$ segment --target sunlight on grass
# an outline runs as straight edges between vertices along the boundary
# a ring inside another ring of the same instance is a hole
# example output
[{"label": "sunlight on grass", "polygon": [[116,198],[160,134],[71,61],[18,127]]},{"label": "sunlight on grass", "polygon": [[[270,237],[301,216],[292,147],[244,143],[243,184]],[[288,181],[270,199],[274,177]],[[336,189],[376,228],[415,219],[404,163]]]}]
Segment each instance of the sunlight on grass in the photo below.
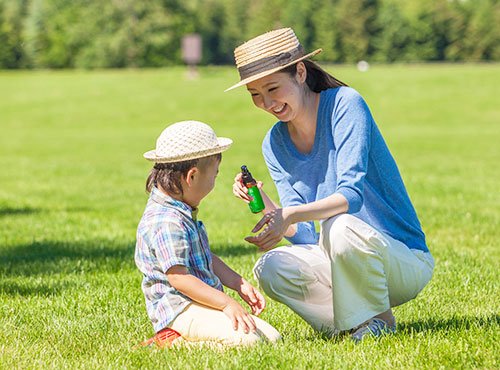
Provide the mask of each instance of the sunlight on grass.
[{"label": "sunlight on grass", "polygon": [[[254,108],[245,89],[222,93],[237,77],[232,68],[202,68],[199,80],[187,80],[184,68],[152,70],[0,72],[0,301],[0,368],[217,368],[240,369],[405,368],[499,368],[499,216],[500,107],[498,101],[500,65],[458,65],[374,66],[365,74],[352,67],[331,65],[328,69],[364,95],[401,171],[424,228],[430,248],[437,261],[434,278],[417,299],[395,310],[400,326],[396,335],[355,345],[348,339],[324,339],[287,308],[271,300],[262,316],[280,331],[285,339],[279,345],[220,351],[205,349],[166,351],[151,349],[133,351],[131,347],[152,334],[140,288],[141,277],[133,262],[135,231],[147,198],[143,187],[150,165],[142,157],[142,153],[154,147],[157,136],[165,126],[178,120],[195,119],[210,123],[219,135],[233,138],[234,145],[224,156],[215,190],[203,201],[199,217],[205,222],[214,252],[255,284],[251,269],[259,254],[243,240],[259,219],[231,194],[232,179],[242,164],[248,165],[255,177],[262,179],[269,194],[276,195],[260,153],[260,143],[274,118]],[[473,87],[463,81],[475,81]]]}]

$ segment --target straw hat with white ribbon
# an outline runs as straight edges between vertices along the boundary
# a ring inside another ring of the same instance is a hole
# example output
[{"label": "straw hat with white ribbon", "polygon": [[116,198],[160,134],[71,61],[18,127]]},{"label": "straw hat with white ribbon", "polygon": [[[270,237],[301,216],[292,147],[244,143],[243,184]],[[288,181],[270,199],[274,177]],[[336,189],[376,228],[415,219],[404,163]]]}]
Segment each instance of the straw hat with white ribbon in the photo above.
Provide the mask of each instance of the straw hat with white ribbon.
[{"label": "straw hat with white ribbon", "polygon": [[217,137],[213,129],[207,124],[197,121],[182,121],[173,124],[164,129],[156,141],[156,149],[148,151],[143,155],[145,159],[158,163],[171,163],[195,159],[205,157],[225,151],[232,145],[232,139],[221,137]]},{"label": "straw hat with white ribbon", "polygon": [[278,71],[307,58],[311,57],[321,52],[323,49],[317,49],[310,53],[306,54],[294,32],[291,28],[283,28],[262,34],[246,42],[235,49],[234,54],[236,64],[240,77],[240,82],[232,86],[224,91],[228,91]]}]

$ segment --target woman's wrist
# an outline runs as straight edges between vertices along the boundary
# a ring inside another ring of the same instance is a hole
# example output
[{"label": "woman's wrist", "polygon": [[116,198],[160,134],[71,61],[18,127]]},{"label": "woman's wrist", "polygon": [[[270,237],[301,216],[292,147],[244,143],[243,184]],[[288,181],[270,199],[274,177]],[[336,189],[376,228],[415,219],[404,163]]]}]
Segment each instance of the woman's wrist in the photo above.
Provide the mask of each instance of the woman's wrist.
[{"label": "woman's wrist", "polygon": [[297,207],[295,206],[290,206],[288,207],[284,207],[282,210],[282,216],[288,227],[289,226],[295,224],[300,221],[297,218]]},{"label": "woman's wrist", "polygon": [[336,215],[342,213],[348,212],[349,207],[348,202],[342,194],[335,193],[326,198],[309,203],[287,207],[283,208],[283,219],[290,224],[294,224],[302,222],[325,219]]}]

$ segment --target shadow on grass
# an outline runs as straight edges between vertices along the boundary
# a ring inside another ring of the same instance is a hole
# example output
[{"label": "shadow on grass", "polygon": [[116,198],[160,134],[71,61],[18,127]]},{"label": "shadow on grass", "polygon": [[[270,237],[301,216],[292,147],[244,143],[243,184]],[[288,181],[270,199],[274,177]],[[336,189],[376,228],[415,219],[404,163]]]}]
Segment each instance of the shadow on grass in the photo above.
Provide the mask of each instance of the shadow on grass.
[{"label": "shadow on grass", "polygon": [[52,281],[49,283],[29,282],[25,284],[13,281],[10,279],[7,281],[0,281],[0,294],[5,294],[11,296],[43,296],[45,297],[60,294],[63,290],[72,289],[76,287],[75,283],[56,281]]},{"label": "shadow on grass", "polygon": [[407,333],[418,332],[423,332],[430,331],[428,332],[441,331],[452,331],[464,329],[468,330],[475,328],[488,328],[500,325],[500,315],[495,314],[490,316],[475,317],[471,316],[458,316],[447,319],[430,318],[408,323],[398,323],[398,331]]},{"label": "shadow on grass", "polygon": [[249,244],[245,245],[241,244],[235,245],[225,245],[215,244],[210,246],[213,253],[222,258],[229,257],[235,257],[251,255],[255,255],[255,259],[259,258],[263,254],[257,252],[257,248],[254,246]]},{"label": "shadow on grass", "polygon": [[93,209],[86,207],[72,207],[57,209],[58,208],[52,209],[45,209],[26,207],[4,207],[0,206],[0,218],[4,217],[15,216],[21,216],[30,215],[49,212],[54,213],[62,212],[73,213],[79,213],[91,211]]},{"label": "shadow on grass", "polygon": [[0,207],[0,218],[9,216],[24,215],[29,215],[41,212],[41,210],[36,208],[24,207],[14,208],[16,207]]},{"label": "shadow on grass", "polygon": [[58,274],[85,273],[95,271],[102,271],[109,272],[118,271],[126,265],[133,266],[134,243],[120,244],[114,241],[104,240],[91,241],[71,242],[48,241],[17,245],[0,250],[0,276],[8,278],[15,277],[38,276]]},{"label": "shadow on grass", "polygon": [[[35,242],[0,249],[0,294],[25,296],[38,295],[44,296],[58,294],[65,290],[74,288],[81,280],[77,277],[84,274],[107,273],[113,273],[125,270],[137,271],[134,262],[135,241],[128,243],[123,243],[107,240],[85,240],[76,242],[52,241]],[[234,256],[238,257],[250,254],[256,254],[253,248],[242,245],[220,245],[213,251],[222,257]],[[65,277],[69,277],[70,281]]]},{"label": "shadow on grass", "polygon": [[[500,326],[500,315],[495,314],[490,316],[475,317],[471,316],[458,316],[447,319],[429,318],[429,319],[406,323],[397,323],[397,333],[400,334],[406,335],[414,333],[429,333],[455,331],[459,330],[482,329],[488,329]],[[348,331],[344,331],[337,335],[331,336],[324,333],[315,332],[309,335],[305,336],[305,340],[312,342],[317,341],[340,343],[346,340],[350,340],[350,336]]]}]

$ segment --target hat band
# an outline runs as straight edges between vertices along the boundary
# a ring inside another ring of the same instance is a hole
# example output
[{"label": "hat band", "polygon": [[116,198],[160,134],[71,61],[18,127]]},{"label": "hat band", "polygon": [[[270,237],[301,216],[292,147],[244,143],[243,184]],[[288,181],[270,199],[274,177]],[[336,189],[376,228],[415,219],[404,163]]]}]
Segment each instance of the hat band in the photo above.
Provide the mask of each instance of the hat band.
[{"label": "hat band", "polygon": [[240,75],[240,79],[243,80],[247,78],[262,72],[286,65],[303,56],[304,56],[304,51],[303,46],[299,44],[297,48],[293,50],[276,55],[271,56],[263,58],[240,67],[238,69]]}]

